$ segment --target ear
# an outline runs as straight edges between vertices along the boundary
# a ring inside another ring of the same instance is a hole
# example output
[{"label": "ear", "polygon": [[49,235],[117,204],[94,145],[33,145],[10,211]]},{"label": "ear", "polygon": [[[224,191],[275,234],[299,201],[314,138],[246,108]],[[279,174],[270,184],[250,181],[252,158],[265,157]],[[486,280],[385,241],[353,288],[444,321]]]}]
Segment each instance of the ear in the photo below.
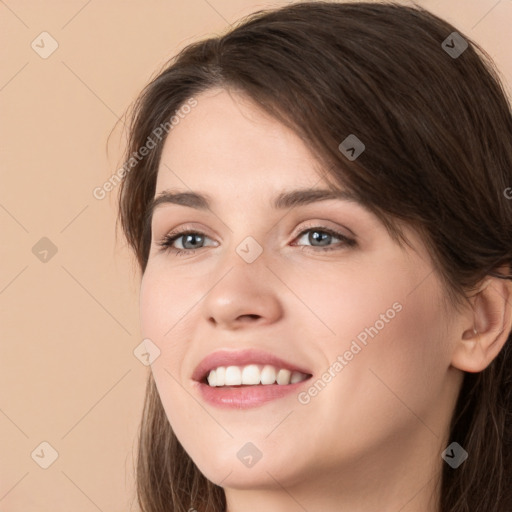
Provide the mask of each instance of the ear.
[{"label": "ear", "polygon": [[472,308],[463,319],[462,326],[459,330],[460,337],[455,344],[451,362],[452,366],[464,371],[474,373],[483,371],[494,359],[499,353],[509,337],[512,327],[512,281],[488,276],[470,300]]}]

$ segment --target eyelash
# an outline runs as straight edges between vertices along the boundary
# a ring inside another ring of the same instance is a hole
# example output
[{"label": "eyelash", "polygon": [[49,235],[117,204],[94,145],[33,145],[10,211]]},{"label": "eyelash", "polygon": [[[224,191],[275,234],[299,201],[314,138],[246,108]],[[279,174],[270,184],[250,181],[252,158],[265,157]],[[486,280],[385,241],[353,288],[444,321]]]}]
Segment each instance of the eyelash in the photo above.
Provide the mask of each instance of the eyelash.
[{"label": "eyelash", "polygon": [[[182,256],[185,254],[191,255],[203,247],[196,249],[179,249],[172,247],[174,241],[183,236],[191,234],[196,234],[204,237],[208,236],[197,230],[184,229],[186,230],[172,232],[164,236],[157,244],[157,245],[161,247],[160,252],[170,252],[177,256]],[[356,241],[334,230],[318,226],[308,227],[299,233],[296,238],[301,238],[306,232],[315,231],[328,234],[336,238],[339,238],[343,247],[352,247],[358,244]],[[335,248],[329,247],[302,246],[303,250],[307,247],[311,247],[314,252],[320,251],[322,252],[341,249],[339,247]]]}]

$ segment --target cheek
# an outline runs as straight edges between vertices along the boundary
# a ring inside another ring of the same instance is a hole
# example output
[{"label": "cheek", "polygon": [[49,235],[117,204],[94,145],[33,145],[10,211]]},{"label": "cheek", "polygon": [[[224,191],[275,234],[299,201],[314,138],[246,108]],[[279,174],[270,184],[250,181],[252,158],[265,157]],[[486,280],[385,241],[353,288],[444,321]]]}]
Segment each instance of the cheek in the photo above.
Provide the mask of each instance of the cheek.
[{"label": "cheek", "polygon": [[[140,288],[139,301],[140,323],[142,335],[146,338],[158,338],[164,334],[165,329],[162,312],[165,306],[165,295],[164,293],[165,287],[163,287],[161,281],[155,278],[155,274],[150,271],[146,270],[142,280]],[[169,313],[172,314],[171,310]]]},{"label": "cheek", "polygon": [[193,427],[197,422],[193,420],[190,405],[191,398],[182,385],[189,376],[184,374],[182,363],[189,345],[187,341],[193,331],[193,314],[187,314],[199,299],[189,291],[189,287],[173,274],[172,278],[165,272],[148,265],[141,283],[139,303],[141,334],[144,338],[148,338],[160,349],[160,354],[151,365],[151,369],[163,407],[174,430],[181,439],[196,439],[202,434]]},{"label": "cheek", "polygon": [[157,265],[149,264],[143,276],[140,288],[139,307],[141,329],[143,336],[160,340],[170,338],[176,329],[180,327],[180,319],[186,319],[187,313],[198,299],[197,287],[190,286],[190,282],[184,282],[179,272],[169,272]]},{"label": "cheek", "polygon": [[[414,286],[390,286],[389,290],[381,289],[379,294],[369,294],[360,289],[352,295],[352,313],[344,312],[338,324],[340,332],[347,333],[341,338],[338,350],[332,354],[350,352],[354,342],[361,348],[340,374],[344,377],[338,380],[333,391],[332,400],[344,397],[346,407],[353,407],[350,417],[357,420],[356,428],[368,429],[367,438],[375,437],[379,429],[391,435],[393,430],[407,425],[411,426],[418,422],[417,417],[426,417],[442,393],[442,388],[449,361],[448,341],[442,328],[444,319],[437,284],[425,282],[422,286],[411,293]],[[391,315],[389,308],[398,302],[401,308],[394,308]],[[380,418],[376,425],[375,418]]]},{"label": "cheek", "polygon": [[[325,458],[357,458],[366,450],[378,450],[391,439],[402,436],[407,437],[407,432],[424,428],[418,418],[424,420],[434,431],[438,431],[435,421],[429,420],[443,393],[444,374],[449,363],[444,335],[440,326],[442,322],[440,302],[435,300],[437,289],[426,283],[422,294],[419,290],[410,293],[411,287],[390,287],[390,291],[381,288],[379,293],[370,294],[364,286],[354,288],[351,294],[338,294],[345,302],[336,317],[333,310],[323,310],[326,321],[330,323],[338,335],[324,338],[322,347],[328,360],[335,376],[313,397],[305,409],[309,409],[308,415],[323,425],[322,434],[327,439],[335,439],[344,431],[343,441],[335,441],[326,449]],[[400,302],[401,308],[393,309],[393,318],[376,323],[394,302]],[[334,365],[340,355],[344,358],[343,369],[336,371]],[[360,334],[365,334],[366,343],[362,343]]]},{"label": "cheek", "polygon": [[283,270],[284,280],[301,302],[296,301],[293,297],[287,304],[296,308],[296,312],[306,327],[314,328],[318,336],[322,337],[322,342],[341,350],[350,347],[351,340],[360,335],[360,340],[373,339],[367,330],[386,332],[389,325],[395,322],[407,299],[407,294],[413,287],[414,279],[392,261],[381,260],[380,264],[368,258],[354,258],[347,264],[341,263],[336,266],[323,263],[326,268],[323,272],[317,261],[316,266],[304,265],[298,270]]},{"label": "cheek", "polygon": [[397,397],[422,409],[439,391],[443,381],[443,376],[449,366],[449,344],[443,329],[446,320],[441,300],[441,291],[438,281],[433,274],[425,279],[429,269],[416,269],[398,265],[388,265],[387,270],[368,265],[363,272],[341,272],[337,275],[331,273],[331,278],[303,275],[306,279],[293,285],[299,296],[307,297],[307,303],[323,322],[317,321],[317,327],[316,348],[324,352],[326,360],[326,370],[342,356],[343,365],[327,388],[331,388],[329,402],[343,398],[346,407],[355,406],[354,413],[365,402],[369,408],[387,413],[381,406],[385,402],[386,407],[406,409]]},{"label": "cheek", "polygon": [[182,369],[182,363],[188,345],[187,341],[192,333],[193,307],[198,302],[197,291],[193,292],[194,287],[187,286],[173,273],[172,277],[166,272],[148,266],[141,282],[139,301],[140,325],[142,337],[150,339],[160,350],[160,355],[153,363],[151,367],[157,386],[163,380],[167,381],[165,396],[169,393],[170,389],[179,386],[172,377],[181,382],[184,377],[181,373]]}]

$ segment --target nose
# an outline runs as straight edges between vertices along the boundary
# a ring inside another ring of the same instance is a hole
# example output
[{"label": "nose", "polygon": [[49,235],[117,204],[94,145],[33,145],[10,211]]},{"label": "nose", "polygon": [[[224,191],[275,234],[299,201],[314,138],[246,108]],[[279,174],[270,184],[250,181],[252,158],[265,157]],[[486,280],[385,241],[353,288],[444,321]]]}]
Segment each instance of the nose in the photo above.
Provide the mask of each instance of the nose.
[{"label": "nose", "polygon": [[215,327],[231,330],[235,330],[254,325],[268,325],[277,321],[283,316],[283,306],[279,296],[279,281],[267,267],[262,256],[252,263],[247,263],[235,253],[226,266],[222,266],[220,277],[216,277],[215,282],[202,303],[203,314],[207,321]]}]

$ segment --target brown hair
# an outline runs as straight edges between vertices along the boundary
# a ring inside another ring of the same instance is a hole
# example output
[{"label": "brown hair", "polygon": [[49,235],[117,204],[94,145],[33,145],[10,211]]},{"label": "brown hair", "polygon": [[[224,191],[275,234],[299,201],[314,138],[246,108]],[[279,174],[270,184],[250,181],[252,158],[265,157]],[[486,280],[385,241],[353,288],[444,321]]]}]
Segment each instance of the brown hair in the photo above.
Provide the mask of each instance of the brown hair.
[{"label": "brown hair", "polygon": [[[430,251],[435,270],[442,279],[452,304],[461,305],[487,274],[511,280],[510,273],[503,275],[496,270],[512,268],[512,202],[505,193],[512,184],[512,116],[507,97],[491,58],[478,45],[459,32],[469,45],[459,56],[450,55],[443,43],[456,28],[420,7],[372,3],[304,2],[250,15],[225,34],[188,45],[148,84],[133,106],[127,153],[129,159],[190,98],[216,86],[243,92],[267,112],[296,132],[325,166],[325,178],[350,190],[383,221],[395,241],[408,243],[399,228],[400,220],[417,229]],[[463,446],[470,456],[456,471],[443,463],[441,486],[441,512],[510,512],[512,508],[511,484],[512,466],[512,344],[510,334],[505,346],[488,367],[480,373],[466,373],[452,421],[449,438]],[[168,421],[150,372],[139,440],[137,467],[137,496],[143,512],[186,511],[191,507],[201,512],[222,512],[226,505],[224,490],[206,479],[180,445]],[[146,207],[153,197],[164,136],[146,157],[134,161],[121,184],[119,199],[119,220],[143,274],[147,263],[152,234]],[[337,147],[351,133],[365,144],[365,152],[351,162]]]}]

